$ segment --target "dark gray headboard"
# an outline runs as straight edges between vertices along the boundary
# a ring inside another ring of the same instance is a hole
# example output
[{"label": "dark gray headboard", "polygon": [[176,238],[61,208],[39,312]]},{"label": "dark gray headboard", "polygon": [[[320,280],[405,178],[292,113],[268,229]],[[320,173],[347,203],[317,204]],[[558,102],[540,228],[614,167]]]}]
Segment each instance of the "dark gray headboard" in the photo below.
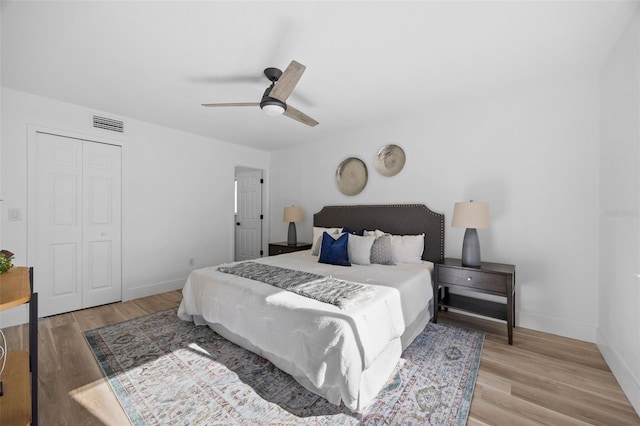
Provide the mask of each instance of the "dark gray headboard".
[{"label": "dark gray headboard", "polygon": [[371,230],[378,229],[394,235],[408,235],[425,234],[425,248],[422,259],[436,262],[444,259],[444,214],[433,212],[423,204],[401,204],[399,205],[364,205],[326,206],[313,216],[313,226],[322,227],[348,227],[354,230],[364,229]]}]

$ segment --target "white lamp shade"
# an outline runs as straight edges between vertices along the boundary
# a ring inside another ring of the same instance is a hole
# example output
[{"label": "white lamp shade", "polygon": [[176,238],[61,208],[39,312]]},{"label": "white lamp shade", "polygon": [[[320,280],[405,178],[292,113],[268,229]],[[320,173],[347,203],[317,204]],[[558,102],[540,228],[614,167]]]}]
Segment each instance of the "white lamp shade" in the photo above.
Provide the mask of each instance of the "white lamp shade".
[{"label": "white lamp shade", "polygon": [[489,204],[486,202],[477,202],[472,201],[468,202],[459,202],[455,203],[453,213],[452,226],[462,228],[476,228],[480,229],[489,228],[490,224],[490,213]]},{"label": "white lamp shade", "polygon": [[289,207],[284,207],[283,222],[300,222],[304,220],[304,213],[301,207],[297,206],[293,206]]}]

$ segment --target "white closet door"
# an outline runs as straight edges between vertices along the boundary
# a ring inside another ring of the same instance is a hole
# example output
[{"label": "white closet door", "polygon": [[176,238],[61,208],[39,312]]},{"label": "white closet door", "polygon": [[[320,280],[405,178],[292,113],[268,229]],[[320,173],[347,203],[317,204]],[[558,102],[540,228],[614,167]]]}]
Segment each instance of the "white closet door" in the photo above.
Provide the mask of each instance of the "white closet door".
[{"label": "white closet door", "polygon": [[83,146],[83,302],[83,308],[109,303],[121,300],[121,147],[104,144],[85,142]]},{"label": "white closet door", "polygon": [[34,269],[34,287],[39,292],[40,304],[39,312],[43,316],[80,309],[82,304],[82,141],[74,139],[39,133],[37,137],[36,200],[36,242]]},{"label": "white closet door", "polygon": [[36,178],[35,215],[36,228],[35,233],[34,285],[39,294],[40,315],[46,316],[113,302],[121,300],[121,147],[60,136],[38,133],[36,144],[36,167],[34,171]]}]

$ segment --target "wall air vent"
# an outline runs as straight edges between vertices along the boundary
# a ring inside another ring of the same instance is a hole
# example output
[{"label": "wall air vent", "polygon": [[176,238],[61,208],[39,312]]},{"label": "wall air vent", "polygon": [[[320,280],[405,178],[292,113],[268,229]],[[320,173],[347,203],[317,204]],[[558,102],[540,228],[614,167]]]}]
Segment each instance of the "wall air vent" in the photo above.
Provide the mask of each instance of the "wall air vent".
[{"label": "wall air vent", "polygon": [[124,125],[123,121],[116,120],[94,115],[93,118],[93,127],[121,133],[125,132],[124,131]]}]

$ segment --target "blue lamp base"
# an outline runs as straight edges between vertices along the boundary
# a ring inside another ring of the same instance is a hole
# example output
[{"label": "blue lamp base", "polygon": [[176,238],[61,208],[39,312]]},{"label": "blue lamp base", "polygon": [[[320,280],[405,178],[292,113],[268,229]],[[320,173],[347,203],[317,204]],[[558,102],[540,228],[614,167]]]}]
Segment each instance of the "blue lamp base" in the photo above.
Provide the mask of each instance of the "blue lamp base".
[{"label": "blue lamp base", "polygon": [[464,235],[462,251],[462,265],[472,267],[481,267],[481,262],[480,248],[479,241],[477,231],[475,228],[467,228]]}]

